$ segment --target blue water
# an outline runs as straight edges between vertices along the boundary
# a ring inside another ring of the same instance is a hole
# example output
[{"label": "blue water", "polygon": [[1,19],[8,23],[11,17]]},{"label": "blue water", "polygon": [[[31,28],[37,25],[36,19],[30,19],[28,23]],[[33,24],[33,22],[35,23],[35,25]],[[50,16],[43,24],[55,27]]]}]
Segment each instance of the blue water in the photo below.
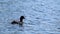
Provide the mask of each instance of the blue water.
[{"label": "blue water", "polygon": [[[60,34],[60,0],[0,0],[0,34]],[[19,25],[15,24],[16,25],[12,25],[11,22],[14,20],[19,20],[19,17],[23,15],[24,17],[25,15],[24,23],[23,27],[19,27]]]}]

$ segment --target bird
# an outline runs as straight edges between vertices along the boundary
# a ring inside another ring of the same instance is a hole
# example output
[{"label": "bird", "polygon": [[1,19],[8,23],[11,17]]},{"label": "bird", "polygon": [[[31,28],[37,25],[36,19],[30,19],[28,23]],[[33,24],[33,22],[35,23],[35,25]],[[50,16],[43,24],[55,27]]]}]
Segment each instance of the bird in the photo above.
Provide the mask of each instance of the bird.
[{"label": "bird", "polygon": [[20,21],[15,21],[15,20],[10,23],[13,24],[18,24],[22,26],[23,24],[23,19],[25,19],[24,15],[23,17],[22,15],[20,18]]}]

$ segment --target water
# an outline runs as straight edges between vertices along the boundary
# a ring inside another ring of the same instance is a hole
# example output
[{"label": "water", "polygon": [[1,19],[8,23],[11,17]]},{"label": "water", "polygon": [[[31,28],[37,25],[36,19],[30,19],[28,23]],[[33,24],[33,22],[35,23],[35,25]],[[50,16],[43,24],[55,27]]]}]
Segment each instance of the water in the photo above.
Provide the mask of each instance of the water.
[{"label": "water", "polygon": [[[60,34],[60,0],[0,0],[0,34]],[[12,25],[11,22],[14,20],[19,20],[19,18],[21,15],[25,16],[24,23],[23,27],[19,27],[19,25],[15,24],[16,25]]]}]

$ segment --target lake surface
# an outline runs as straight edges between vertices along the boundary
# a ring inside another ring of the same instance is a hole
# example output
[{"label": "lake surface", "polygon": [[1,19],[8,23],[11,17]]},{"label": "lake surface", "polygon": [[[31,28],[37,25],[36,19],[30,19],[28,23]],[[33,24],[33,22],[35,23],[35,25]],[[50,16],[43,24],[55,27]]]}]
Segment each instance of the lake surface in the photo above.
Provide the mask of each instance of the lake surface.
[{"label": "lake surface", "polygon": [[[0,34],[60,34],[60,0],[0,0]],[[19,21],[19,17],[23,15],[24,17],[25,15],[24,23],[23,27],[19,27],[19,25],[17,24],[13,25],[10,23],[14,20],[15,20]]]}]

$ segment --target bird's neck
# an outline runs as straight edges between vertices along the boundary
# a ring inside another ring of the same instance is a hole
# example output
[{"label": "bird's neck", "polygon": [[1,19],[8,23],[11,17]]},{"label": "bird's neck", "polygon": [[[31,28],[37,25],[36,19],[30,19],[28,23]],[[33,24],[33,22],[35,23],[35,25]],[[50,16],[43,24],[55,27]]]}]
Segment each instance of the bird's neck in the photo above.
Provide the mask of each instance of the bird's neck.
[{"label": "bird's neck", "polygon": [[20,22],[23,22],[23,19],[20,19]]}]

